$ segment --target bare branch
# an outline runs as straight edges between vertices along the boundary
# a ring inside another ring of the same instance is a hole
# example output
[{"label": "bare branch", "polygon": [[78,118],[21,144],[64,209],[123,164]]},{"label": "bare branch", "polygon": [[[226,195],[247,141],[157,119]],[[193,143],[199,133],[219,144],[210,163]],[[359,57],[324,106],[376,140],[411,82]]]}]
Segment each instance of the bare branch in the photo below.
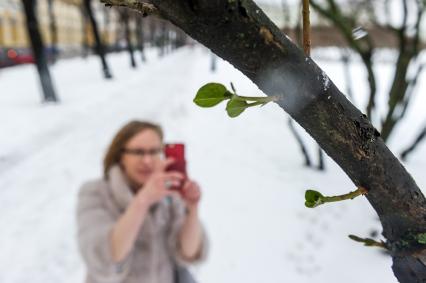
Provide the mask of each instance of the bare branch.
[{"label": "bare branch", "polygon": [[402,152],[400,156],[402,160],[406,161],[408,154],[409,154],[422,142],[426,135],[426,125],[425,125],[422,130],[416,138],[412,145],[410,146]]},{"label": "bare branch", "polygon": [[413,52],[417,54],[420,46],[420,24],[421,22],[426,9],[426,4],[424,4],[421,0],[417,0],[416,2],[417,4],[417,16],[415,26],[415,33],[413,45]]},{"label": "bare branch", "polygon": [[302,0],[303,6],[303,12],[302,10],[303,16],[303,46],[304,52],[306,56],[310,56],[311,43],[310,34],[310,27],[309,8],[309,0]]},{"label": "bare branch", "polygon": [[403,108],[399,117],[398,120],[402,119],[405,115],[410,101],[414,91],[417,84],[418,76],[419,78],[424,68],[425,66],[426,68],[426,63],[424,63],[419,66],[412,79],[408,81],[408,85],[406,93],[404,102],[403,103]]},{"label": "bare branch", "polygon": [[142,14],[142,16],[153,15],[159,15],[159,13],[155,6],[149,3],[140,1],[138,0],[99,0],[107,6],[111,7],[113,6],[124,7],[132,9]]},{"label": "bare branch", "polygon": [[404,33],[407,27],[408,12],[407,1],[405,0],[401,0],[403,7],[403,19],[402,24],[400,29],[402,34],[403,33]]}]

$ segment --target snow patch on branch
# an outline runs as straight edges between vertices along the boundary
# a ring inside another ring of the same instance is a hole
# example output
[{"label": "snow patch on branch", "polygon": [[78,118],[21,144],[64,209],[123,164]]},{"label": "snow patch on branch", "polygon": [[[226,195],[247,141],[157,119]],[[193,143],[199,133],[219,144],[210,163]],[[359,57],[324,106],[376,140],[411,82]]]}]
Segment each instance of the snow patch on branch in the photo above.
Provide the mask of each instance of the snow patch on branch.
[{"label": "snow patch on branch", "polygon": [[322,77],[323,87],[324,91],[327,91],[329,88],[331,84],[331,81],[327,75],[323,70],[322,72]]}]

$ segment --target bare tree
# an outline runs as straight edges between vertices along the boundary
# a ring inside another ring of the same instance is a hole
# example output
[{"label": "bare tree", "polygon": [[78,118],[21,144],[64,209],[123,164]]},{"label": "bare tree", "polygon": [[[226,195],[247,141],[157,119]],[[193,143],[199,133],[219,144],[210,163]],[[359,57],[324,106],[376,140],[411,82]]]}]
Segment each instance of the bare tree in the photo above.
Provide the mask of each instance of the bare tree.
[{"label": "bare tree", "polygon": [[83,4],[86,12],[89,19],[93,34],[95,41],[95,50],[98,55],[100,58],[102,66],[102,70],[105,78],[107,79],[111,79],[112,77],[109,66],[108,65],[105,57],[105,48],[103,43],[102,42],[99,31],[96,19],[94,15],[93,10],[91,4],[91,0],[83,0]]},{"label": "bare tree", "polygon": [[401,283],[417,283],[426,281],[426,245],[421,241],[426,234],[426,199],[410,175],[386,146],[379,133],[371,124],[367,117],[352,105],[320,68],[296,46],[276,27],[252,0],[231,1],[223,0],[151,0],[150,4],[125,0],[101,0],[110,5],[125,5],[143,12],[149,12],[159,15],[175,24],[196,40],[205,45],[218,55],[228,61],[248,77],[266,94],[280,97],[276,103],[292,116],[318,143],[325,151],[346,173],[357,187],[363,187],[366,191],[366,197],[377,213],[383,227],[383,235],[386,239],[386,245],[393,258],[393,272]]},{"label": "bare tree", "polygon": [[288,120],[288,125],[299,146],[301,151],[304,158],[304,165],[311,168],[312,164],[310,157],[302,139],[298,133],[294,125],[293,126],[293,121],[291,117],[289,117]]},{"label": "bare tree", "polygon": [[141,58],[142,62],[146,62],[146,59],[144,47],[145,43],[144,44],[145,38],[144,25],[142,19],[142,17],[135,16],[136,24],[136,33],[137,43],[138,49],[139,49],[141,54]]},{"label": "bare tree", "polygon": [[126,44],[127,49],[129,53],[131,68],[136,68],[137,67],[136,62],[134,55],[134,51],[133,47],[132,40],[130,25],[130,14],[128,9],[120,9],[120,18],[124,28]]},{"label": "bare tree", "polygon": [[50,58],[52,63],[55,63],[57,59],[58,53],[58,38],[57,34],[56,17],[54,13],[54,0],[48,0],[48,5],[49,23],[51,39],[51,44],[50,48],[51,52],[50,54],[51,58]]},{"label": "bare tree", "polygon": [[[421,69],[418,59],[420,47],[421,22],[426,9],[425,0],[401,0],[402,23],[398,26],[392,22],[390,9],[391,1],[377,1],[363,0],[349,1],[344,5],[339,6],[335,0],[325,0],[326,4],[320,5],[317,0],[311,0],[311,4],[318,13],[328,19],[343,36],[349,46],[360,56],[367,71],[370,91],[366,112],[367,116],[371,118],[375,111],[375,104],[377,88],[377,78],[373,69],[374,65],[373,54],[376,48],[375,40],[368,31],[366,25],[373,29],[392,34],[398,51],[396,66],[389,90],[388,97],[388,108],[381,122],[381,134],[384,141],[388,140],[396,124],[404,117],[412,95],[411,90],[416,83]],[[378,14],[384,11],[386,21],[380,20]],[[413,74],[409,74],[410,66],[417,69]],[[413,16],[413,24],[409,20],[409,15]],[[377,117],[381,113],[375,113]]]},{"label": "bare tree", "polygon": [[353,100],[353,87],[350,72],[350,55],[348,50],[344,49],[343,49],[341,53],[341,60],[343,64],[343,71],[346,84],[346,92],[348,96],[351,101]]},{"label": "bare tree", "polygon": [[88,18],[87,14],[86,9],[83,4],[80,6],[81,18],[82,22],[81,24],[82,30],[81,29],[82,38],[82,43],[81,41],[82,49],[82,57],[86,59],[89,54],[89,39],[87,31],[88,23]]},{"label": "bare tree", "polygon": [[38,22],[36,14],[36,0],[22,0],[23,2],[26,18],[26,25],[31,44],[36,67],[38,72],[43,92],[43,102],[57,102],[58,100],[52,81],[48,67],[44,44],[41,37],[38,26]]}]

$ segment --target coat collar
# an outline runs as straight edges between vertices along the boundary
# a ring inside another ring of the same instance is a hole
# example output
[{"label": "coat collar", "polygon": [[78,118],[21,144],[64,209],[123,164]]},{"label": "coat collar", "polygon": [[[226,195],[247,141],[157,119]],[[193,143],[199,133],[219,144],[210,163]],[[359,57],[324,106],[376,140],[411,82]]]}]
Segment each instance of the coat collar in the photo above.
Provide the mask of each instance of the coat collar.
[{"label": "coat collar", "polygon": [[120,211],[124,211],[130,203],[134,196],[133,192],[127,182],[126,178],[123,173],[119,165],[115,165],[111,167],[108,175],[109,177],[109,182],[111,190],[112,195],[116,203],[120,210]]},{"label": "coat collar", "polygon": [[[124,212],[134,197],[135,196],[131,188],[128,183],[126,178],[120,166],[119,165],[115,165],[111,167],[108,175],[110,180],[108,180],[111,191],[112,196],[114,199],[116,204],[121,212]],[[164,200],[150,207],[150,212],[154,212],[159,205],[167,203],[165,199]]]}]

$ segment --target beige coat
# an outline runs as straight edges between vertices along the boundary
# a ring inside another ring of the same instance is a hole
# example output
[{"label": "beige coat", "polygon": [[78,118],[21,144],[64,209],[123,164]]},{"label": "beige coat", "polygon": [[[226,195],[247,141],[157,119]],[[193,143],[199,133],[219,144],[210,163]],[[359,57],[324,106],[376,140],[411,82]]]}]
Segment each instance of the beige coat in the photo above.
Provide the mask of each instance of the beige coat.
[{"label": "beige coat", "polygon": [[101,179],[85,183],[82,187],[79,194],[77,213],[78,231],[78,240],[80,251],[87,268],[87,276],[86,283],[173,283],[173,262],[186,266],[192,263],[198,263],[205,259],[207,251],[207,241],[206,234],[203,228],[203,244],[199,256],[190,262],[182,257],[179,252],[178,235],[185,216],[184,204],[177,196],[172,199],[166,198],[151,208],[140,230],[131,253],[121,263],[113,263],[111,255],[109,237],[111,229],[130,202],[134,195],[126,183],[121,170],[117,165],[110,169],[109,181]]}]

